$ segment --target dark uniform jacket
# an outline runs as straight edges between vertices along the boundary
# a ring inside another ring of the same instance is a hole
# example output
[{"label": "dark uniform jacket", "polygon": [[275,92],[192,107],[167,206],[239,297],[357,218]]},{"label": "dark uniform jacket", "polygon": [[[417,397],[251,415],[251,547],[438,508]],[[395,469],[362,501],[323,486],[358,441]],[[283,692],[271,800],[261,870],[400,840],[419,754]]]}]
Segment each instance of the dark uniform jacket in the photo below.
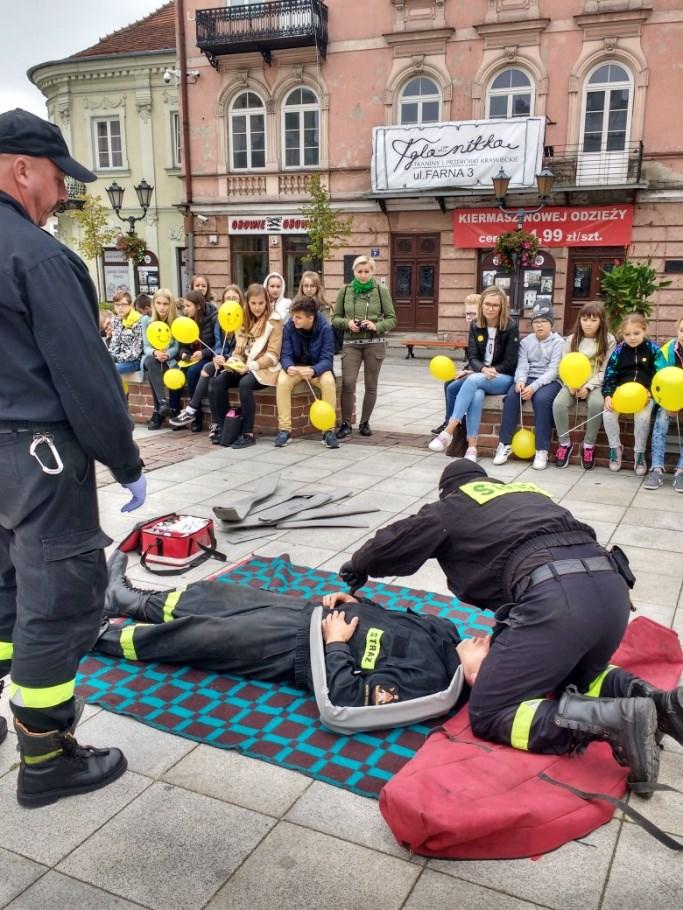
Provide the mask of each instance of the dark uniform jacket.
[{"label": "dark uniform jacket", "polygon": [[575,519],[570,512],[555,503],[531,484],[505,484],[484,475],[449,494],[443,499],[425,506],[416,514],[382,529],[352,556],[354,570],[376,577],[413,574],[428,559],[435,558],[446,575],[450,590],[463,600],[494,611],[511,600],[514,585],[535,568],[554,559],[554,547],[575,543],[596,541],[593,529]]},{"label": "dark uniform jacket", "polygon": [[108,466],[119,483],[131,482],[140,476],[142,465],[138,449],[132,439],[132,425],[121,383],[110,355],[100,339],[97,296],[85,265],[76,255],[49,234],[32,223],[22,205],[7,194],[0,192],[0,323],[3,341],[3,353],[0,359],[0,420],[7,425],[42,424],[68,421],[82,448],[88,456]]}]

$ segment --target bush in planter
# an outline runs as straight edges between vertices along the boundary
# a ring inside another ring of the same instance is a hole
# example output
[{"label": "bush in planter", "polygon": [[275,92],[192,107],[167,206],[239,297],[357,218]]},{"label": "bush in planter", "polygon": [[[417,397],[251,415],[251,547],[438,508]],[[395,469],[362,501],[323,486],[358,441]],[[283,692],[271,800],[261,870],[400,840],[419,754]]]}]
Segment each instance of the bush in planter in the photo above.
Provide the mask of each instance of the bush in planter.
[{"label": "bush in planter", "polygon": [[667,287],[671,284],[670,280],[656,280],[656,272],[649,259],[646,263],[635,263],[627,261],[614,265],[610,270],[603,270],[601,285],[611,331],[617,332],[625,316],[631,313],[638,313],[649,319],[652,311],[652,305],[649,299],[657,290]]}]

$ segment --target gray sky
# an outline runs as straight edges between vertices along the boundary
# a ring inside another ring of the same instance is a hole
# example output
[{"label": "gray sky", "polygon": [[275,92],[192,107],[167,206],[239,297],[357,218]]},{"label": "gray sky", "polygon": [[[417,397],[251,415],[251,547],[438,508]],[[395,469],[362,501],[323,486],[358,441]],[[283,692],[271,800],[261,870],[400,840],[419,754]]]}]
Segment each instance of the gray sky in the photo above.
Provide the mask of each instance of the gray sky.
[{"label": "gray sky", "polygon": [[0,0],[0,112],[20,106],[42,116],[47,116],[44,97],[29,81],[25,74],[28,68],[39,63],[61,59],[96,43],[100,38],[141,18],[163,5],[164,0]]}]

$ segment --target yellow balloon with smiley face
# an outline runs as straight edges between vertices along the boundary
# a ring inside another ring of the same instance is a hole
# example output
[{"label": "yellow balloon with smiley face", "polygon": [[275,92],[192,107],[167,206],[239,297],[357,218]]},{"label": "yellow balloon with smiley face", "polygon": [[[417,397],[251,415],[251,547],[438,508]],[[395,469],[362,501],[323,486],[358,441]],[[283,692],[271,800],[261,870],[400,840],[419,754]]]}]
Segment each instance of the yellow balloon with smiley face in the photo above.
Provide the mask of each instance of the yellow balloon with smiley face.
[{"label": "yellow balloon with smiley face", "polygon": [[146,332],[147,339],[152,348],[156,350],[163,350],[167,348],[171,342],[172,336],[170,326],[164,322],[157,320],[149,323]]}]

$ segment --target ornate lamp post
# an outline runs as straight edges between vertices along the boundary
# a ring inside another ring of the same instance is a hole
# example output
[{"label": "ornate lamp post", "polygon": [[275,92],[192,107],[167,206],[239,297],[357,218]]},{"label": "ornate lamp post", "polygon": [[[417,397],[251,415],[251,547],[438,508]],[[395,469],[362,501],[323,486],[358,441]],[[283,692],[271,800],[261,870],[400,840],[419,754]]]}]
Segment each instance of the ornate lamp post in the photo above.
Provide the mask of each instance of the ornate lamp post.
[{"label": "ornate lamp post", "polygon": [[151,198],[154,188],[143,178],[134,188],[137,195],[139,204],[142,209],[142,215],[137,217],[132,215],[124,217],[119,214],[122,207],[125,188],[121,187],[114,181],[106,190],[112,207],[116,213],[119,219],[129,224],[128,235],[135,235],[135,223],[144,219],[151,202]]}]

